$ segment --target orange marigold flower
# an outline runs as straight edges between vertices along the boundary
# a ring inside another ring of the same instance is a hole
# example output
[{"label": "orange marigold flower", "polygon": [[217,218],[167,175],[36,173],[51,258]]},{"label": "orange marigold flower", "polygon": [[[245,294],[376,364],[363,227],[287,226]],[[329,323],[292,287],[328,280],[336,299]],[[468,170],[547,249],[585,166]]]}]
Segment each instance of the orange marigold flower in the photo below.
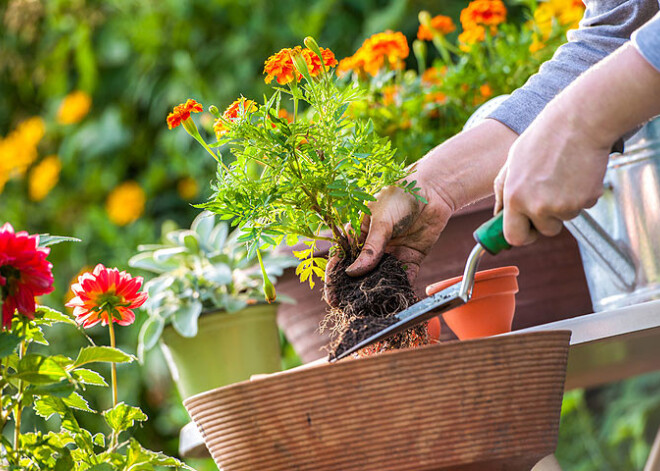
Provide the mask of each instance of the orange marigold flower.
[{"label": "orange marigold flower", "polygon": [[363,44],[354,55],[341,61],[336,72],[340,75],[352,70],[358,73],[367,73],[375,77],[383,67],[387,66],[393,69],[401,69],[405,66],[403,60],[409,56],[409,49],[406,37],[400,32],[395,32],[388,31],[375,34],[365,40]]},{"label": "orange marigold flower", "polygon": [[468,29],[467,29],[460,34],[458,38],[459,43],[459,47],[462,51],[466,52],[470,51],[472,46],[477,43],[485,40],[485,28],[482,26],[474,26]]},{"label": "orange marigold flower", "polygon": [[479,90],[482,97],[487,98],[491,97],[493,93],[491,86],[488,84],[484,84],[482,85],[481,85]]},{"label": "orange marigold flower", "polygon": [[432,92],[427,94],[426,94],[424,98],[424,101],[428,103],[434,103],[441,104],[446,102],[447,97],[444,93],[440,92]]},{"label": "orange marigold flower", "polygon": [[128,272],[120,271],[116,268],[110,269],[99,263],[91,273],[87,272],[78,277],[78,283],[72,285],[71,290],[75,296],[65,306],[72,308],[77,323],[86,328],[91,327],[100,322],[105,326],[113,322],[123,326],[132,324],[136,318],[133,310],[143,305],[148,296],[146,292],[139,292],[142,286],[143,278],[137,277],[133,278]]},{"label": "orange marigold flower", "polygon": [[433,36],[434,30],[443,35],[445,35],[455,31],[456,27],[453,21],[450,17],[442,15],[437,15],[431,19],[430,25],[433,31],[422,24],[419,27],[417,37],[420,40],[432,40]]},{"label": "orange marigold flower", "polygon": [[385,106],[393,105],[396,104],[400,88],[398,85],[390,85],[383,87],[382,92],[383,95],[382,102]]},{"label": "orange marigold flower", "polygon": [[226,126],[225,121],[233,121],[239,118],[244,114],[252,113],[258,110],[255,102],[242,97],[240,97],[227,107],[223,114],[224,120],[219,118],[216,120],[213,126],[216,137],[219,139],[230,130]]},{"label": "orange marigold flower", "polygon": [[439,68],[435,67],[431,67],[425,70],[421,77],[421,80],[424,85],[434,85],[441,84],[443,76],[446,74],[447,69],[446,65]]},{"label": "orange marigold flower", "polygon": [[318,55],[309,49],[297,46],[293,48],[285,48],[273,55],[266,61],[264,66],[265,82],[270,83],[275,77],[279,84],[283,85],[294,80],[301,80],[302,76],[295,68],[291,56],[294,54],[301,54],[305,60],[311,76],[314,77],[320,74],[323,70],[323,65],[327,67],[333,67],[338,64],[334,54],[331,50],[324,48],[320,48],[321,53],[323,60],[322,64]]},{"label": "orange marigold flower", "polygon": [[173,110],[167,117],[168,129],[172,129],[178,126],[190,118],[190,113],[198,113],[203,111],[203,106],[199,103],[192,99],[188,99],[185,103],[175,106]]},{"label": "orange marigold flower", "polygon": [[469,29],[474,26],[496,26],[506,21],[507,10],[504,4],[501,0],[474,0],[460,13],[460,20],[464,30]]}]

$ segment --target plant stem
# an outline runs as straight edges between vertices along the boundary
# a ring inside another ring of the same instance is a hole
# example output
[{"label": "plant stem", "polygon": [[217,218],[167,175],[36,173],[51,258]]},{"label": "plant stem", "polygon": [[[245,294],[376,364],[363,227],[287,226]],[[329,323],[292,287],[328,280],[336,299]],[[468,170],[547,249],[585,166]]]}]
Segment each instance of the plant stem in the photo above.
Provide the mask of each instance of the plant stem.
[{"label": "plant stem", "polygon": [[[111,362],[111,372],[112,394],[113,408],[116,407],[118,402],[117,397],[117,383],[116,364]],[[109,327],[110,339],[110,346],[115,349],[116,346],[115,336],[114,329],[114,322],[111,316],[108,326]]]},{"label": "plant stem", "polygon": [[[14,448],[16,453],[18,453],[20,438],[20,433],[22,418],[22,402],[24,391],[24,383],[22,380],[18,380],[18,388],[17,399],[14,411]],[[19,348],[19,361],[23,358],[27,350],[27,346],[24,339],[22,339]],[[27,324],[24,324],[23,333],[24,338],[27,327]]]}]

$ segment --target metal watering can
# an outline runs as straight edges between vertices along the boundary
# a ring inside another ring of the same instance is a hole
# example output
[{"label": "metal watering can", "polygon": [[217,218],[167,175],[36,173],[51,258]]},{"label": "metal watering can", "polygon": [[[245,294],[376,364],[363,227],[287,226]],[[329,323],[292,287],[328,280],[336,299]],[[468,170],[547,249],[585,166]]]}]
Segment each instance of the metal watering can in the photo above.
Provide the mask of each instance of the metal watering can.
[{"label": "metal watering can", "polygon": [[[595,206],[587,210],[583,210],[578,217],[564,223],[573,236],[577,239],[594,310],[601,311],[622,307],[660,298],[660,117],[649,122],[624,143],[625,152],[611,154],[604,182],[604,193]],[[466,123],[465,129],[475,126],[508,97],[504,95],[492,99],[477,110]]]}]

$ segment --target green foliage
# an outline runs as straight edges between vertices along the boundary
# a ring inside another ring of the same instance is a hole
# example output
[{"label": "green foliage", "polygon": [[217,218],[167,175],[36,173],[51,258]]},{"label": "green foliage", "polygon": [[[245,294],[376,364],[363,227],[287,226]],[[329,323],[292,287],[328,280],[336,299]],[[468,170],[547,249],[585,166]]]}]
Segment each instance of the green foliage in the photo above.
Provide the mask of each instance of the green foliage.
[{"label": "green foliage", "polygon": [[[74,471],[105,470],[111,471],[154,470],[161,466],[185,469],[193,469],[173,458],[144,448],[133,437],[121,443],[120,436],[134,427],[136,421],[144,422],[148,418],[139,408],[120,403],[102,414],[109,429],[108,435],[99,432],[94,435],[79,424],[75,413],[98,414],[81,394],[87,385],[108,386],[100,373],[81,367],[86,364],[103,362],[120,363],[132,361],[133,357],[115,348],[92,346],[81,349],[75,360],[64,355],[31,353],[30,349],[37,342],[46,343],[43,328],[56,324],[75,324],[72,319],[60,312],[41,306],[32,320],[16,315],[9,330],[0,332],[0,435],[4,454],[0,458],[0,465],[3,469],[29,471]],[[22,433],[21,420],[26,409],[32,409],[35,414],[47,420],[56,415],[60,420],[59,431]],[[13,424],[13,441],[4,438],[2,434],[10,419]]]},{"label": "green foliage", "polygon": [[[263,247],[277,246],[286,236],[288,243],[298,237],[314,240],[331,240],[347,253],[356,253],[362,217],[370,213],[367,203],[375,200],[375,194],[386,186],[398,186],[415,195],[414,187],[402,181],[410,173],[394,160],[394,152],[388,140],[378,137],[370,120],[352,120],[347,113],[348,107],[364,97],[359,87],[341,85],[333,76],[332,69],[325,67],[313,78],[302,55],[292,55],[293,63],[304,79],[299,83],[294,80],[287,89],[275,85],[273,94],[260,106],[246,100],[241,101],[236,117],[226,115],[218,119],[227,131],[218,142],[221,147],[228,147],[234,161],[219,167],[214,198],[202,206],[239,226],[243,234],[238,240],[249,244],[248,255]],[[323,264],[308,255],[304,257],[297,256],[304,259],[296,270],[302,281],[308,281],[313,286],[313,275],[323,279]],[[294,111],[291,123],[278,117],[284,97],[288,98]],[[324,62],[314,41],[306,40],[320,61]],[[321,232],[328,229],[332,232],[330,239]],[[350,235],[345,228],[349,222],[353,229]]]},{"label": "green foliage", "polygon": [[[138,354],[141,358],[145,351],[153,347],[159,339],[165,325],[171,322],[176,331],[185,337],[194,337],[197,333],[198,318],[203,311],[222,310],[236,312],[264,298],[260,290],[261,274],[256,256],[249,257],[239,231],[230,231],[229,223],[221,221],[217,223],[214,215],[205,211],[196,217],[189,229],[177,229],[164,233],[161,244],[144,245],[139,247],[140,252],[129,260],[130,265],[159,275],[144,284],[149,297],[144,306],[149,318],[142,326],[139,338]],[[268,266],[267,275],[275,279],[281,275],[284,269],[295,264],[295,259],[269,251],[263,256]]]}]

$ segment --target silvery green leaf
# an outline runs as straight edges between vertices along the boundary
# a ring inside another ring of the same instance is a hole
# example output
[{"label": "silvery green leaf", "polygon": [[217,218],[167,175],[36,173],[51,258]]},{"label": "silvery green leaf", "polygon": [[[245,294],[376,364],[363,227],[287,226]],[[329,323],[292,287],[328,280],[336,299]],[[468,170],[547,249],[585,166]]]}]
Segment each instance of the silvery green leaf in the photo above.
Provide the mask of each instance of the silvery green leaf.
[{"label": "silvery green leaf", "polygon": [[156,316],[154,317],[150,317],[143,325],[140,331],[138,341],[138,356],[140,359],[144,358],[144,352],[154,347],[161,335],[164,327],[164,322],[162,318]]},{"label": "silvery green leaf", "polygon": [[223,249],[228,233],[228,225],[223,222],[214,227],[210,235],[209,240],[210,244],[216,249]]},{"label": "silvery green leaf", "polygon": [[183,241],[185,246],[190,253],[199,253],[200,249],[199,235],[195,232],[191,231],[183,236]]},{"label": "silvery green leaf", "polygon": [[228,265],[220,264],[216,264],[206,268],[203,273],[204,278],[216,284],[221,285],[226,285],[232,282],[232,274],[231,270]]},{"label": "silvery green leaf", "polygon": [[232,297],[228,297],[225,304],[225,308],[229,314],[231,313],[239,311],[243,309],[248,305],[246,301]]},{"label": "silvery green leaf", "polygon": [[182,300],[177,300],[173,302],[168,299],[169,303],[161,306],[153,312],[154,314],[160,317],[165,320],[169,318],[177,311],[179,307],[179,302]]},{"label": "silvery green leaf", "polygon": [[180,334],[184,337],[193,337],[197,334],[198,328],[198,319],[202,310],[202,306],[201,302],[193,301],[193,302],[184,304],[174,313],[172,322],[174,327],[177,331]]},{"label": "silvery green leaf", "polygon": [[153,272],[158,274],[166,272],[169,268],[167,266],[154,260],[153,253],[149,252],[141,253],[135,255],[129,259],[129,266],[142,269]]},{"label": "silvery green leaf", "polygon": [[161,249],[154,252],[153,257],[154,261],[159,262],[164,262],[169,260],[173,257],[187,251],[187,247],[170,247],[172,248]]},{"label": "silvery green leaf", "polygon": [[199,239],[203,242],[209,241],[215,224],[215,217],[212,212],[206,211],[202,211],[194,220],[191,225],[191,230],[196,232],[199,236]]},{"label": "silvery green leaf", "polygon": [[145,288],[148,293],[150,298],[153,297],[167,289],[172,285],[175,280],[175,278],[171,276],[160,276],[145,283]]}]

